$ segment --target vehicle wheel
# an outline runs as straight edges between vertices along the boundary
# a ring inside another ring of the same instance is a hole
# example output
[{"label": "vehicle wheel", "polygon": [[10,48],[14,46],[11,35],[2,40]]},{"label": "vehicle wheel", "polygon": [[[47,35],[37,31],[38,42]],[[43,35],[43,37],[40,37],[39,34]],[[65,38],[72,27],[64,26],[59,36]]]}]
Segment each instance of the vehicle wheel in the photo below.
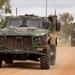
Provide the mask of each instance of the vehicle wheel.
[{"label": "vehicle wheel", "polygon": [[46,55],[42,55],[40,59],[40,65],[41,69],[49,69],[50,67],[50,52],[49,54],[50,50],[49,52],[50,48],[49,46],[48,51]]},{"label": "vehicle wheel", "polygon": [[0,58],[0,69],[2,66],[2,60]]},{"label": "vehicle wheel", "polygon": [[52,45],[50,46],[52,54],[51,57],[51,65],[55,65],[56,57],[56,46],[54,45]]},{"label": "vehicle wheel", "polygon": [[12,64],[13,62],[13,60],[5,60],[5,63],[8,64]]}]

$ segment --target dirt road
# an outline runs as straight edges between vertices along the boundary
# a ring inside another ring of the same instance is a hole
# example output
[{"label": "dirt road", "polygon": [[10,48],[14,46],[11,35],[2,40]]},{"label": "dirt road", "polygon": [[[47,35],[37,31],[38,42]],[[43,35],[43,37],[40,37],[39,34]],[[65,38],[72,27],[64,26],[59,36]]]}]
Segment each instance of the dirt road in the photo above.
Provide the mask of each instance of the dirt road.
[{"label": "dirt road", "polygon": [[3,64],[3,68],[0,68],[0,75],[75,75],[75,48],[69,47],[58,47],[57,50],[57,54],[56,65],[50,67],[52,68],[48,70],[41,70],[39,64],[40,63],[30,62],[29,61],[25,62],[24,61],[22,62],[23,61],[14,62],[14,64],[8,65]]}]

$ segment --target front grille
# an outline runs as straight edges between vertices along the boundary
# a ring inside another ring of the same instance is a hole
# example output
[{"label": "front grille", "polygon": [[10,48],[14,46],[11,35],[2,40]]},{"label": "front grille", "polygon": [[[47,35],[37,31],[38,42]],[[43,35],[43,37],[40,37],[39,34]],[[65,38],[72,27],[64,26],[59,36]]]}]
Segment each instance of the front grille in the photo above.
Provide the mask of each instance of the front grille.
[{"label": "front grille", "polygon": [[13,36],[7,36],[6,40],[6,44],[8,49],[26,49],[31,48],[32,44],[32,38],[29,36],[22,36],[24,37],[18,36],[19,37]]}]

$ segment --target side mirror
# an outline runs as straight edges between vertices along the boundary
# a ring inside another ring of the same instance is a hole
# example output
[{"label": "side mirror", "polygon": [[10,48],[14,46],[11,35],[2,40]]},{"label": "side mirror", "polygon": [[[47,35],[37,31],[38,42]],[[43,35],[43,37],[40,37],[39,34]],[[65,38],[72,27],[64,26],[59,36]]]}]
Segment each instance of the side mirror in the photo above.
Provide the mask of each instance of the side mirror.
[{"label": "side mirror", "polygon": [[60,27],[61,29],[60,24],[58,21],[56,24],[56,31],[60,31]]}]

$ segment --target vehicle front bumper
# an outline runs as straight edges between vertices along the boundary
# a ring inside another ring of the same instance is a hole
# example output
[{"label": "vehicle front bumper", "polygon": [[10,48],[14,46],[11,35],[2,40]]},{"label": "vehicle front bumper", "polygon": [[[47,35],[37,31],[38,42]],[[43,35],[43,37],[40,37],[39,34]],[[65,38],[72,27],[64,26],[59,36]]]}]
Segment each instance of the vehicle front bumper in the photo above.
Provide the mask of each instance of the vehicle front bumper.
[{"label": "vehicle front bumper", "polygon": [[0,54],[27,54],[27,55],[31,54],[42,55],[46,55],[46,53],[41,51],[37,52],[39,51],[28,51],[24,50],[26,51],[22,50],[0,50]]}]

